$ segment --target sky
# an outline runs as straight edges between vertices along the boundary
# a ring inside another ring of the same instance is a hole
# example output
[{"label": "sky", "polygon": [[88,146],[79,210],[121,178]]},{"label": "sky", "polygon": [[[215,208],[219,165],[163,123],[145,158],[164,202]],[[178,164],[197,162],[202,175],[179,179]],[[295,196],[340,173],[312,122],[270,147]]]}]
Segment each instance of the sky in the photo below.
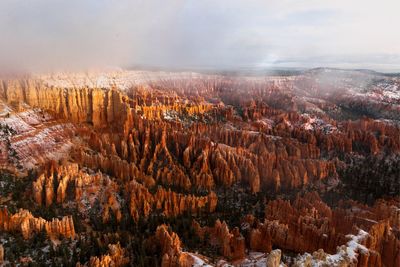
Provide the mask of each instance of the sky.
[{"label": "sky", "polygon": [[32,71],[44,71],[58,69],[85,69],[89,68],[145,66],[167,68],[214,68],[219,69],[253,68],[320,67],[368,68],[386,71],[400,71],[400,0],[230,0],[130,0],[0,0],[0,69],[10,69]]}]

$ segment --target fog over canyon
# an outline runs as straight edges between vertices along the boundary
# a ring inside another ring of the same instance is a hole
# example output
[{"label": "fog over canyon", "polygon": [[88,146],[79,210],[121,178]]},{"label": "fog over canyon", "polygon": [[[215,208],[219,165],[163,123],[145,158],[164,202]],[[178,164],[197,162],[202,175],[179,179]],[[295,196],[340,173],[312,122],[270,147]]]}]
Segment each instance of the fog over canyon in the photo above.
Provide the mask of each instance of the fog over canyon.
[{"label": "fog over canyon", "polygon": [[398,1],[277,1],[74,1],[5,1],[0,2],[0,146],[0,266],[159,266],[163,267],[216,266],[220,267],[341,266],[400,266],[400,73],[400,37],[392,25],[399,25]]}]

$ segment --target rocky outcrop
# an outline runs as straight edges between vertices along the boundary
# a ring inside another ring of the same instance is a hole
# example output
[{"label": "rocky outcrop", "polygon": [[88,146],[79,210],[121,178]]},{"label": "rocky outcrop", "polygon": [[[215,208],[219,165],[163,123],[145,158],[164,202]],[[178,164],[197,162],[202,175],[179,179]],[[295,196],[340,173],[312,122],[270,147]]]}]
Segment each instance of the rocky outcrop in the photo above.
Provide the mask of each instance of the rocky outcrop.
[{"label": "rocky outcrop", "polygon": [[221,255],[231,260],[243,259],[245,256],[245,252],[246,246],[244,237],[240,233],[237,227],[230,231],[227,224],[224,222],[221,223],[218,219],[215,223],[214,227],[202,227],[195,221],[193,221],[193,227],[197,235],[202,239],[204,239],[206,235],[210,238],[209,243],[221,247]]},{"label": "rocky outcrop", "polygon": [[32,237],[33,234],[42,232],[43,230],[51,239],[66,238],[74,238],[75,234],[74,225],[72,217],[66,216],[61,219],[52,219],[52,221],[47,221],[41,217],[37,218],[32,215],[29,211],[21,209],[18,213],[13,214],[9,214],[7,209],[2,209],[0,212],[0,228],[2,231],[13,232],[13,231],[21,233],[24,239],[28,239]]},{"label": "rocky outcrop", "polygon": [[175,103],[172,105],[160,105],[140,106],[136,106],[139,111],[139,115],[141,112],[145,118],[150,120],[159,119],[157,120],[164,119],[168,119],[170,114],[184,114],[190,116],[196,114],[196,115],[201,114],[208,111],[212,109],[212,105],[208,104],[202,104],[190,106],[183,104]]},{"label": "rocky outcrop", "polygon": [[212,212],[215,210],[217,203],[217,195],[212,191],[208,196],[198,197],[191,195],[186,195],[177,193],[170,190],[166,190],[163,188],[158,188],[155,194],[151,194],[147,188],[133,180],[126,187],[126,191],[129,201],[130,213],[133,219],[136,221],[142,216],[146,217],[150,215],[150,213],[158,211],[169,217],[185,213],[198,214],[201,212]]},{"label": "rocky outcrop", "polygon": [[293,266],[312,266],[316,265],[337,266],[382,266],[382,261],[380,255],[375,251],[368,249],[365,245],[370,236],[364,231],[360,230],[357,235],[347,235],[348,242],[344,245],[337,248],[336,254],[331,255],[326,253],[321,249],[312,253],[312,254],[307,253],[303,255],[298,256],[294,261]]},{"label": "rocky outcrop", "polygon": [[204,262],[191,253],[182,251],[182,243],[178,235],[170,230],[166,225],[162,224],[163,225],[158,226],[154,235],[147,242],[153,249],[162,255],[161,262],[161,267],[178,267],[201,266]]},{"label": "rocky outcrop", "polygon": [[100,153],[87,152],[83,149],[77,149],[73,155],[76,160],[86,166],[108,172],[121,179],[134,179],[150,185],[157,183],[179,187],[187,191],[193,187],[200,189],[212,190],[216,186],[230,187],[234,183],[242,182],[247,185],[252,192],[258,192],[263,188],[273,188],[278,191],[284,189],[297,188],[311,183],[329,178],[337,178],[335,161],[319,160],[319,150],[315,147],[302,144],[292,140],[273,139],[262,134],[256,135],[245,135],[240,132],[222,131],[216,127],[197,128],[198,135],[204,134],[208,131],[214,139],[222,142],[217,144],[191,134],[181,136],[177,133],[173,135],[174,130],[168,126],[162,123],[159,127],[155,121],[144,127],[139,126],[145,122],[138,119],[138,128],[131,131],[127,138],[116,135],[100,135],[90,134],[92,148]]},{"label": "rocky outcrop", "polygon": [[75,266],[80,267],[84,266],[93,267],[116,267],[127,266],[129,262],[129,258],[124,248],[121,247],[119,243],[115,244],[109,244],[108,247],[108,253],[100,256],[98,258],[97,256],[91,257],[89,262],[83,265],[79,263]]},{"label": "rocky outcrop", "polygon": [[[266,209],[264,222],[257,222],[252,216],[248,216],[243,220],[249,241],[250,249],[258,251],[268,252],[274,246],[301,253],[308,252],[314,255],[308,254],[302,258],[301,264],[308,264],[314,261],[325,261],[329,264],[335,264],[329,260],[335,259],[340,256],[327,256],[326,252],[332,254],[341,255],[344,264],[362,266],[394,266],[398,264],[400,252],[399,241],[391,227],[398,230],[398,213],[397,208],[384,201],[379,201],[372,207],[364,206],[355,202],[350,203],[342,202],[337,209],[331,210],[319,197],[317,193],[308,193],[303,196],[299,196],[292,202],[281,200],[276,200],[269,202]],[[353,248],[354,252],[350,252],[347,247]],[[360,245],[354,248],[355,242]],[[363,231],[356,227],[363,227]]]},{"label": "rocky outcrop", "polygon": [[[85,214],[87,207],[81,203],[89,203],[92,207],[97,200],[101,206],[101,215],[104,223],[110,220],[110,212],[112,212],[119,223],[122,217],[120,204],[117,195],[119,191],[119,187],[116,182],[111,180],[108,176],[101,173],[91,173],[79,168],[78,164],[74,163],[68,163],[58,166],[54,165],[49,166],[37,179],[32,185],[33,198],[37,204],[49,206],[54,203],[63,204],[68,199],[76,202],[78,210]],[[72,188],[73,195],[67,196],[67,189]]]},{"label": "rocky outcrop", "polygon": [[182,263],[180,258],[181,250],[181,242],[179,238],[176,233],[169,231],[165,225],[162,225],[156,228],[155,238],[158,242],[159,247],[160,245],[162,258],[161,266],[165,267],[174,266],[183,266],[183,261]]},{"label": "rocky outcrop", "polygon": [[200,125],[196,128],[197,134],[210,135],[217,144],[202,144],[191,137],[190,141],[183,154],[184,162],[195,162],[195,165],[186,163],[191,169],[191,173],[201,175],[208,181],[212,177],[212,181],[207,183],[212,186],[213,184],[229,186],[236,182],[243,182],[249,185],[251,191],[258,192],[262,188],[273,188],[278,191],[284,189],[296,188],[328,178],[337,178],[336,165],[333,161],[320,160],[320,150],[313,144],[305,145],[292,139],[274,138],[261,133],[228,130],[218,126],[206,126]]},{"label": "rocky outcrop", "polygon": [[[97,200],[100,203],[103,221],[106,222],[110,219],[110,212],[113,213],[117,221],[121,221],[122,216],[120,204],[117,196],[119,191],[119,186],[108,177],[100,173],[90,174],[83,170],[79,169],[78,165],[74,163],[69,163],[56,167],[53,166],[46,172],[40,175],[37,180],[33,182],[32,190],[34,200],[40,205],[50,205],[54,202],[61,204],[67,199],[66,192],[68,185],[73,189],[74,195],[68,198],[76,201],[78,210],[86,214],[85,206],[81,202],[88,202],[92,207]],[[132,218],[136,221],[142,216],[147,217],[152,212],[158,211],[169,217],[185,213],[198,214],[201,212],[213,212],[216,207],[218,199],[214,192],[210,192],[207,196],[197,197],[193,195],[187,195],[178,193],[159,187],[157,191],[153,194],[143,185],[134,180],[125,184],[125,196],[128,201]]]},{"label": "rocky outcrop", "polygon": [[[267,206],[265,214],[266,219],[261,223],[250,214],[243,219],[241,226],[242,235],[237,228],[230,233],[227,225],[217,220],[214,227],[202,227],[194,220],[192,226],[195,232],[201,239],[208,238],[209,244],[221,247],[220,254],[229,259],[241,259],[245,262],[262,262],[251,258],[246,261],[245,250],[264,252],[267,256],[262,261],[270,262],[271,266],[279,266],[281,253],[271,249],[275,247],[300,253],[298,257],[292,260],[288,257],[285,261],[291,266],[312,266],[316,265],[337,266],[395,266],[399,265],[400,253],[399,240],[397,236],[398,213],[397,202],[378,201],[373,207],[364,206],[355,202],[351,203],[341,203],[339,208],[332,210],[322,201],[316,193],[308,193],[303,196],[298,195],[294,201],[275,200],[270,202]],[[237,237],[241,237],[242,242],[238,242]],[[237,258],[233,255],[242,255]],[[358,228],[362,226],[365,230]]]}]

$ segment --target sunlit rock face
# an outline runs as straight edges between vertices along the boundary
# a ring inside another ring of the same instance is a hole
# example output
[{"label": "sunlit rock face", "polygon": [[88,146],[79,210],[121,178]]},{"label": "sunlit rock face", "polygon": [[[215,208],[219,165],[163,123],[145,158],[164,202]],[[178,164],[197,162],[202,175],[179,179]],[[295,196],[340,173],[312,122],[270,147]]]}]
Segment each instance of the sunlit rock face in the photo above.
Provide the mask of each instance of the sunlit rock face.
[{"label": "sunlit rock face", "polygon": [[316,69],[289,76],[257,76],[131,71],[51,74],[0,80],[0,203],[2,207],[0,215],[0,261],[20,264],[44,262],[61,266],[65,262],[84,266],[265,266],[398,266],[400,262],[399,228],[400,224],[399,179],[400,167],[400,78],[376,73],[322,69]]},{"label": "sunlit rock face", "polygon": [[53,218],[50,222],[42,218],[37,218],[32,215],[29,211],[21,209],[18,213],[14,214],[10,214],[6,209],[2,209],[0,215],[1,221],[0,221],[2,230],[7,231],[16,231],[21,233],[24,239],[28,239],[35,233],[40,233],[41,231],[45,231],[49,238],[53,239],[61,237],[72,238],[75,236],[75,233],[73,221],[71,217],[63,217],[61,220]]}]

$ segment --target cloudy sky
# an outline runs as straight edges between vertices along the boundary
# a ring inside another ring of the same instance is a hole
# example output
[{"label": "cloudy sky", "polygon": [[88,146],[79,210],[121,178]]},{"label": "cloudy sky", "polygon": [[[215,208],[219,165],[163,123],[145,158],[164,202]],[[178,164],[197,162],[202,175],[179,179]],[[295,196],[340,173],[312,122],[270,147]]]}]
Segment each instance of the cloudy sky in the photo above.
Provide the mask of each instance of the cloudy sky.
[{"label": "cloudy sky", "polygon": [[57,68],[88,68],[110,66],[146,66],[182,68],[218,68],[311,67],[321,66],[373,68],[380,70],[400,70],[400,0],[245,0],[241,1],[229,0],[169,0],[29,0],[0,0],[0,67],[29,70],[45,70]]}]

